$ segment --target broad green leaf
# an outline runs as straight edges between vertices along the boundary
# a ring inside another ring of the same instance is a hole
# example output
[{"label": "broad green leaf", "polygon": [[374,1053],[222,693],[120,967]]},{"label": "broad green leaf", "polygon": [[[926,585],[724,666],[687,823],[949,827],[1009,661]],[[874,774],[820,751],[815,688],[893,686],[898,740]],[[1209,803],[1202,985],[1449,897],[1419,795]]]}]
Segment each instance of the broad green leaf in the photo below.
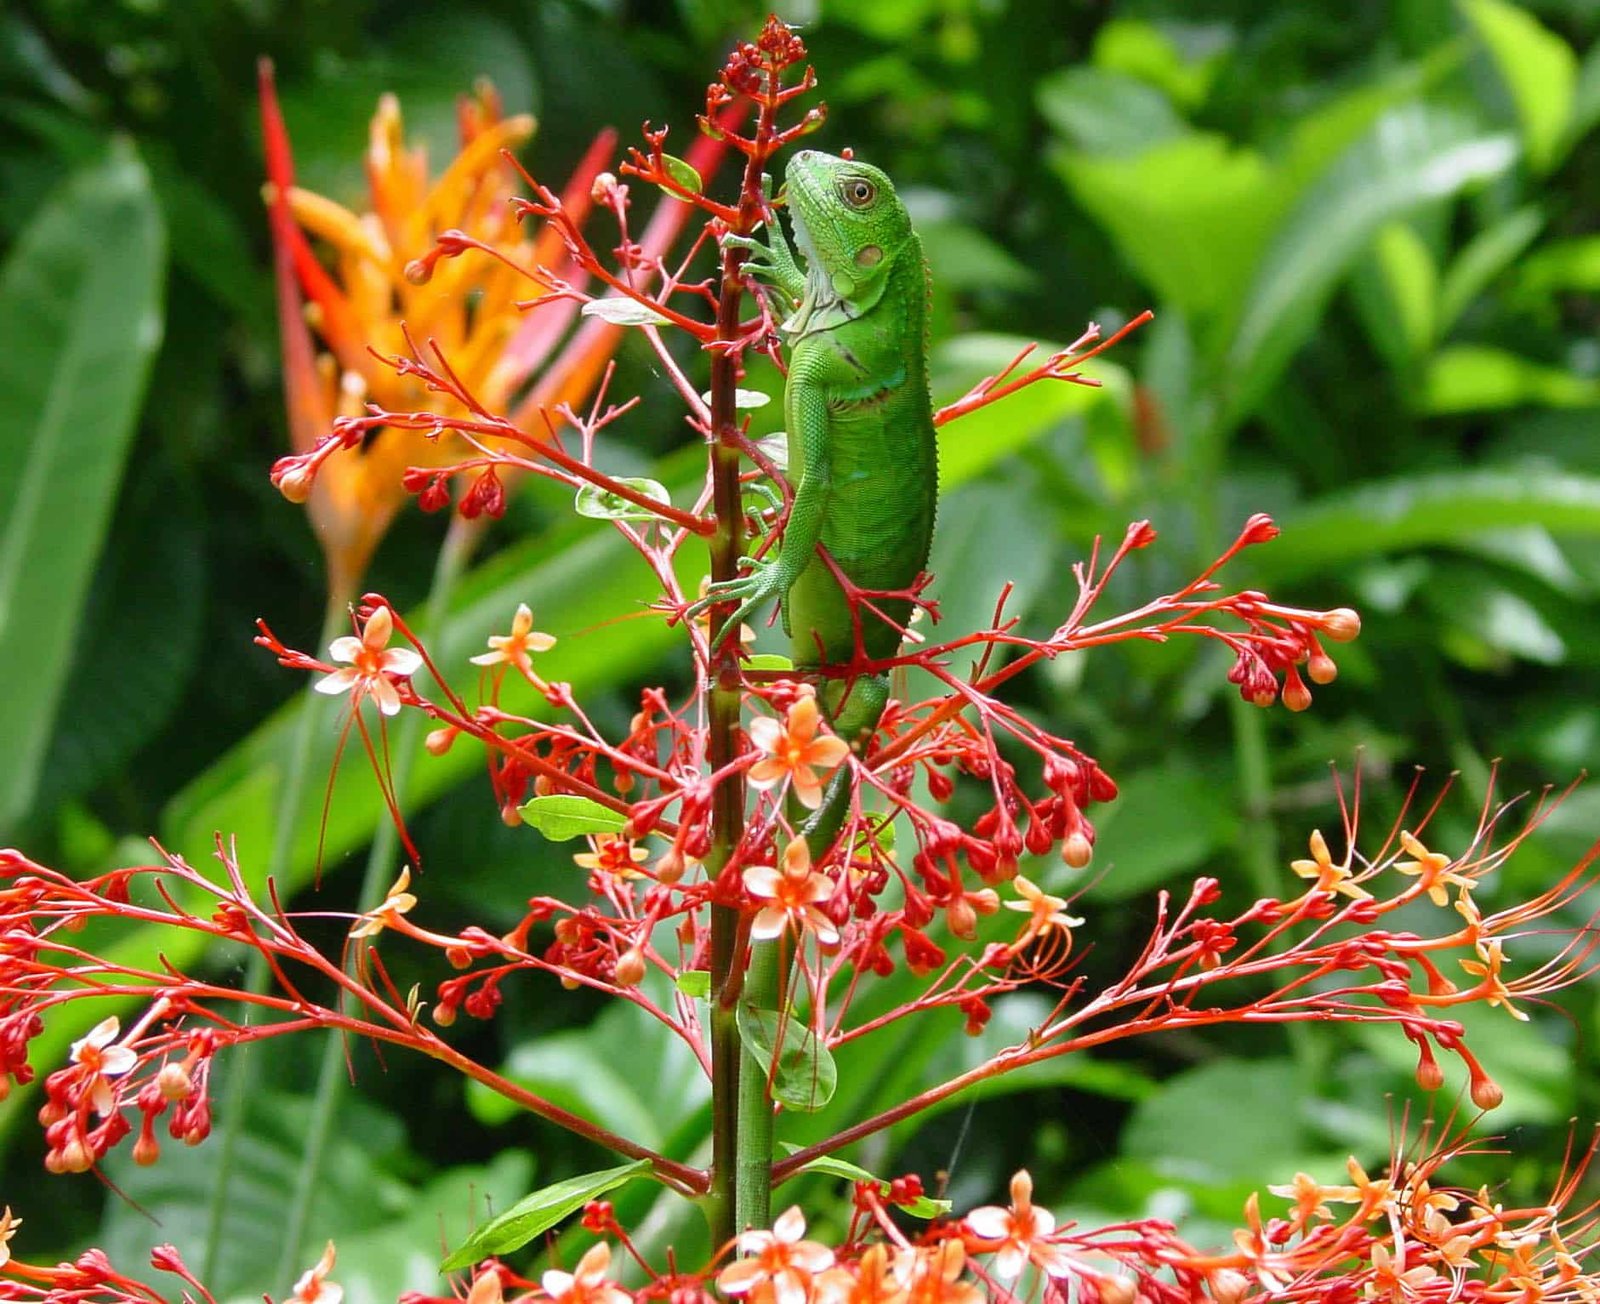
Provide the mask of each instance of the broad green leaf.
[{"label": "broad green leaf", "polygon": [[1504,0],[1460,0],[1460,7],[1488,51],[1515,107],[1530,167],[1541,174],[1558,162],[1572,114],[1577,77],[1577,60],[1571,48],[1523,7]]},{"label": "broad green leaf", "polygon": [[1537,466],[1495,467],[1399,478],[1366,484],[1303,506],[1283,517],[1283,534],[1267,546],[1251,551],[1257,571],[1276,580],[1319,570],[1339,568],[1356,559],[1429,546],[1452,544],[1488,531],[1527,525],[1541,525],[1556,534],[1600,535],[1600,478]]},{"label": "broad green leaf", "polygon": [[1515,157],[1515,143],[1508,135],[1483,135],[1462,119],[1420,104],[1385,113],[1370,133],[1348,149],[1307,193],[1277,232],[1255,275],[1249,301],[1227,357],[1233,390],[1225,424],[1229,428],[1248,414],[1314,330],[1334,284],[1381,227],[1428,201],[1443,199],[1503,171]]},{"label": "broad green leaf", "polygon": [[649,1172],[651,1167],[647,1160],[638,1160],[631,1163],[582,1175],[559,1182],[529,1195],[473,1232],[440,1266],[442,1272],[458,1271],[492,1255],[503,1255],[519,1249],[591,1201]]},{"label": "broad green leaf", "polygon": [[594,300],[584,303],[581,310],[582,316],[598,318],[610,324],[623,326],[668,325],[668,319],[656,310],[634,299],[620,295],[616,297]]},{"label": "broad green leaf", "polygon": [[1230,36],[1221,24],[1207,32],[1208,39],[1202,49],[1183,51],[1164,30],[1142,19],[1115,17],[1104,23],[1095,34],[1091,58],[1097,67],[1127,74],[1161,89],[1180,107],[1191,110],[1204,102]]},{"label": "broad green leaf", "polygon": [[1161,90],[1129,75],[1103,68],[1077,66],[1061,70],[1040,83],[1036,98],[1041,115],[1072,145],[1086,154],[1119,157],[1135,154],[1187,134],[1188,128]]},{"label": "broad green leaf", "polygon": [[825,1107],[837,1088],[837,1070],[831,1052],[819,1043],[813,1030],[793,1015],[781,1016],[776,1012],[741,1003],[737,1012],[737,1025],[741,1042],[755,1063],[755,1071],[770,1073],[772,1097],[787,1109],[800,1112],[813,1112]]},{"label": "broad green leaf", "polygon": [[[660,515],[617,493],[593,484],[585,484],[576,491],[574,509],[578,515],[586,518],[643,521],[661,520]],[[649,499],[671,506],[671,499],[666,487],[655,480],[644,477],[615,477],[618,481]]]},{"label": "broad green leaf", "polygon": [[601,836],[620,832],[626,821],[623,815],[582,795],[557,794],[534,797],[518,808],[524,821],[551,841],[565,841],[585,835]]},{"label": "broad green leaf", "polygon": [[1518,290],[1527,294],[1548,294],[1554,292],[1593,292],[1600,289],[1600,236],[1586,236],[1550,243],[1532,253],[1517,269]]},{"label": "broad green leaf", "polygon": [[1397,368],[1403,371],[1433,345],[1436,330],[1437,272],[1431,251],[1414,229],[1404,222],[1392,222],[1383,227],[1374,239],[1371,256],[1358,270],[1355,283],[1370,335]]},{"label": "broad green leaf", "polygon": [[1201,1180],[1224,1180],[1234,1177],[1258,1177],[1263,1172],[1294,1171],[1283,1164],[1310,1151],[1313,1142],[1294,1104],[1304,1090],[1301,1071],[1290,1059],[1246,1060],[1225,1059],[1180,1073],[1136,1106],[1122,1133],[1122,1151],[1131,1158],[1146,1160],[1171,1174]]},{"label": "broad green leaf", "polygon": [[45,204],[16,242],[0,275],[0,676],[9,687],[0,697],[0,735],[7,740],[0,768],[0,835],[24,818],[33,799],[74,647],[83,629],[83,605],[110,519],[152,358],[160,342],[165,252],[163,231],[146,170],[129,145],[118,143],[103,162],[72,175]]},{"label": "broad green leaf", "polygon": [[[1010,396],[945,424],[939,431],[939,464],[941,491],[946,493],[990,467],[1008,454],[1025,447],[1102,402],[1126,402],[1132,390],[1126,371],[1115,363],[1097,359],[1086,365],[1085,374],[1102,382],[1098,388],[1054,380],[1041,381]],[[1032,341],[1026,338],[993,334],[970,334],[954,338],[936,349],[932,360],[933,388],[941,403],[952,401],[986,376],[995,375]],[[1018,369],[1018,374],[1045,361],[1058,346],[1042,342]]]},{"label": "broad green leaf", "polygon": [[1513,211],[1476,235],[1465,245],[1445,272],[1440,284],[1438,304],[1438,334],[1443,338],[1460,317],[1493,280],[1513,264],[1537,235],[1544,223],[1544,213],[1531,205]]},{"label": "broad green leaf", "polygon": [[1130,158],[1099,157],[1059,150],[1051,159],[1079,203],[1110,236],[1134,271],[1154,290],[1161,302],[1175,304],[1193,317],[1222,312],[1237,300],[1282,205],[1272,169],[1260,154],[1213,134],[1193,134],[1152,147]]},{"label": "broad green leaf", "polygon": [[1527,404],[1554,407],[1582,407],[1600,405],[1600,381],[1575,375],[1568,370],[1529,360],[1493,346],[1464,344],[1441,350],[1428,364],[1417,405],[1420,411],[1436,414],[1503,409]]},{"label": "broad green leaf", "polygon": [[1084,873],[1091,901],[1120,901],[1146,893],[1155,886],[1185,879],[1213,854],[1237,838],[1237,815],[1226,800],[1219,800],[1217,779],[1196,769],[1180,752],[1171,761],[1139,771],[1121,785],[1118,799],[1096,816],[1097,836],[1094,866]]},{"label": "broad green leaf", "polygon": [[[861,1167],[834,1156],[829,1155],[816,1158],[807,1163],[800,1171],[821,1173],[841,1178],[851,1182],[870,1182],[876,1185],[880,1195],[887,1195],[891,1184]],[[896,1206],[913,1216],[925,1219],[937,1217],[949,1212],[953,1202],[923,1196],[909,1204]],[[786,1144],[783,1148],[792,1154],[798,1147]]]}]

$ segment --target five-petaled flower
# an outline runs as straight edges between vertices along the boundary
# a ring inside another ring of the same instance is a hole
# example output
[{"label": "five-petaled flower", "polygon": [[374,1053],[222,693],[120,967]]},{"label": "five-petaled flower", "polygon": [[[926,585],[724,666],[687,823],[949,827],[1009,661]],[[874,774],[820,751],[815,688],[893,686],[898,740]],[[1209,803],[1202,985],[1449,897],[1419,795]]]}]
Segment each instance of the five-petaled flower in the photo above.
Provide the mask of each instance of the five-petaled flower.
[{"label": "five-petaled flower", "polygon": [[574,854],[573,859],[577,865],[593,872],[601,872],[625,878],[642,877],[636,866],[648,858],[648,852],[628,838],[613,836],[602,838],[589,838],[591,851]]},{"label": "five-petaled flower", "polygon": [[832,1267],[834,1252],[821,1244],[803,1239],[806,1223],[799,1206],[792,1206],[777,1218],[771,1230],[748,1230],[738,1236],[738,1248],[749,1257],[737,1260],[723,1269],[717,1279],[717,1287],[728,1295],[748,1295],[763,1286],[770,1291],[774,1304],[806,1304],[812,1293],[813,1277]]},{"label": "five-petaled flower", "polygon": [[600,1242],[587,1249],[571,1273],[554,1269],[545,1271],[541,1278],[543,1293],[555,1304],[631,1304],[633,1296],[608,1279],[610,1249],[608,1243]]},{"label": "five-petaled flower", "polygon": [[83,1037],[71,1045],[70,1060],[86,1070],[90,1076],[89,1096],[96,1112],[102,1116],[109,1115],[114,1105],[109,1080],[124,1075],[137,1064],[137,1056],[131,1048],[115,1043],[121,1031],[118,1017],[112,1014],[101,1021]]},{"label": "five-petaled flower", "polygon": [[1070,930],[1083,924],[1085,919],[1064,913],[1066,901],[1045,892],[1025,876],[1018,874],[1011,883],[1022,900],[1004,902],[1006,908],[1026,913],[1030,916],[1012,949],[1019,949],[1031,941],[1052,931],[1059,931],[1063,940],[1070,940]]},{"label": "five-petaled flower", "polygon": [[518,605],[509,635],[490,635],[487,640],[490,651],[469,658],[473,664],[489,667],[504,664],[511,665],[535,687],[543,690],[547,685],[533,670],[529,653],[546,651],[555,645],[556,639],[549,634],[534,630],[531,609],[525,604]]},{"label": "five-petaled flower", "polygon": [[399,712],[402,703],[394,680],[412,675],[423,664],[420,655],[410,648],[389,648],[387,644],[393,632],[393,618],[388,606],[378,606],[366,621],[359,638],[347,635],[334,640],[330,646],[332,659],[350,663],[315,682],[316,691],[330,695],[351,691],[356,704],[365,694],[372,697],[383,714],[392,716]]},{"label": "five-petaled flower", "polygon": [[386,894],[384,901],[374,910],[362,916],[361,921],[350,930],[349,937],[353,939],[375,936],[398,917],[410,911],[417,903],[417,897],[408,890],[410,885],[410,868],[406,865]]},{"label": "five-petaled flower", "polygon": [[1049,1211],[1032,1205],[1032,1176],[1024,1168],[1013,1176],[1010,1187],[1012,1200],[1009,1207],[985,1206],[968,1212],[964,1221],[969,1232],[984,1243],[974,1248],[995,1253],[994,1268],[997,1275],[1008,1280],[1018,1277],[1030,1261],[1051,1277],[1065,1277],[1072,1271],[1073,1261],[1063,1248],[1048,1239],[1055,1230],[1055,1218]]},{"label": "five-petaled flower", "polygon": [[1368,900],[1372,895],[1353,880],[1348,854],[1344,864],[1334,864],[1325,840],[1319,829],[1312,831],[1309,841],[1312,859],[1299,859],[1291,862],[1291,868],[1297,876],[1315,880],[1314,890],[1328,894],[1339,893],[1356,900]]},{"label": "five-petaled flower", "polygon": [[1442,907],[1449,903],[1448,887],[1459,887],[1463,894],[1470,893],[1473,883],[1471,879],[1448,870],[1452,858],[1442,853],[1431,852],[1411,832],[1401,830],[1400,841],[1405,852],[1414,859],[1407,861],[1397,861],[1393,867],[1401,874],[1418,876],[1420,885],[1428,894],[1433,903]]},{"label": "five-petaled flower", "polygon": [[344,1292],[343,1287],[327,1280],[327,1275],[333,1270],[336,1254],[334,1243],[330,1239],[317,1263],[299,1278],[287,1304],[341,1304]]},{"label": "five-petaled flower", "polygon": [[809,849],[803,839],[797,838],[788,844],[782,855],[783,871],[764,865],[749,866],[743,873],[744,886],[749,894],[770,903],[760,909],[752,922],[751,937],[758,940],[777,938],[792,922],[797,932],[811,931],[822,945],[832,945],[840,939],[836,926],[817,906],[832,896],[835,886],[825,874],[813,871]]},{"label": "five-petaled flower", "polygon": [[770,717],[761,717],[752,721],[749,730],[751,740],[765,755],[750,768],[747,777],[751,786],[760,789],[771,788],[788,778],[798,802],[810,809],[818,809],[822,799],[822,784],[817,771],[831,771],[837,768],[849,754],[848,744],[830,733],[819,737],[820,711],[813,691],[804,691],[789,708],[783,724]]}]

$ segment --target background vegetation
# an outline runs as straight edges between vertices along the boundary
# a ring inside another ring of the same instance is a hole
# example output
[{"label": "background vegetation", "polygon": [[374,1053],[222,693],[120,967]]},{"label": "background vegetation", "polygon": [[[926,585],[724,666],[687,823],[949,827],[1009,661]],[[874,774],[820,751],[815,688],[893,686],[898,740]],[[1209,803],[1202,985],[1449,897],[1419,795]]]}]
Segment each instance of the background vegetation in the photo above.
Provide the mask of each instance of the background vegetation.
[{"label": "background vegetation", "polygon": [[[1045,627],[1092,537],[1148,515],[1165,539],[1134,568],[1140,593],[1180,582],[1253,510],[1272,511],[1286,532],[1237,575],[1313,606],[1356,605],[1367,630],[1307,715],[1244,707],[1210,648],[1149,646],[1053,665],[1025,686],[1034,710],[1083,743],[1124,786],[1081,886],[1098,968],[1139,944],[1154,888],[1208,871],[1245,898],[1272,893],[1313,826],[1337,826],[1328,766],[1363,770],[1371,827],[1384,827],[1417,762],[1460,774],[1438,841],[1457,851],[1498,765],[1503,792],[1568,781],[1599,753],[1600,353],[1593,332],[1600,277],[1600,14],[1588,0],[1396,0],[1392,3],[976,0],[810,1],[798,10],[832,114],[817,143],[881,163],[913,205],[936,274],[935,369],[948,396],[1033,338],[1059,343],[1152,306],[1158,319],[1116,354],[1102,401],[1041,387],[964,425],[934,563],[951,627],[981,621],[1003,579]],[[304,185],[355,201],[367,118],[380,91],[400,93],[411,133],[448,158],[454,98],[482,74],[542,121],[530,166],[559,183],[599,126],[671,121],[682,138],[728,43],[762,16],[748,5],[489,0],[456,4],[23,0],[0,19],[0,800],[0,839],[67,868],[138,857],[147,832],[199,862],[219,828],[259,863],[270,845],[276,767],[301,685],[249,643],[257,615],[302,646],[315,639],[324,602],[321,560],[304,518],[266,483],[285,442],[254,92],[255,57],[274,57]],[[1381,1160],[1410,1082],[1410,1050],[1396,1037],[1262,1034],[1147,1042],[1115,1059],[1065,1063],[1027,1096],[979,1100],[891,1138],[864,1160],[885,1171],[946,1169],[958,1203],[990,1199],[1015,1165],[1033,1167],[1043,1204],[1105,1218],[1151,1210],[1230,1224],[1246,1191],[1305,1166]],[[441,1215],[459,1238],[473,1193],[505,1202],[591,1157],[413,1063],[374,1063],[358,1051],[361,1093],[342,1098],[336,1144],[307,1207],[308,1244],[338,1238],[342,1281],[363,1298],[432,1288]],[[144,1173],[112,1169],[141,1209],[86,1179],[43,1179],[28,1099],[0,1111],[4,1192],[28,1192],[29,1258],[100,1244],[137,1262],[155,1239],[197,1249],[222,1226],[215,1284],[232,1291],[288,1290],[276,1234],[290,1205],[316,1048],[252,1060],[249,1128],[230,1137],[234,1182],[220,1214],[210,1177],[217,1141]],[[444,645],[465,652],[523,599],[562,641],[549,670],[622,719],[645,681],[683,682],[687,658],[647,622],[606,623],[647,596],[646,576],[536,489],[517,498],[460,595]],[[703,1100],[686,1065],[647,1075],[632,1022],[514,991],[494,1024],[461,1030],[483,1054],[603,1114],[693,1147],[704,1134]],[[470,756],[419,766],[413,802],[430,909],[513,919],[531,881],[558,882],[569,851],[500,825]],[[1512,1132],[1519,1157],[1483,1169],[1537,1191],[1573,1117],[1596,1118],[1593,992],[1527,1026],[1496,1017],[1472,1032],[1508,1096],[1491,1125]],[[348,773],[327,810],[321,902],[347,903],[380,808]],[[382,547],[370,582],[403,607],[426,595],[442,522],[409,513]],[[1505,893],[1525,893],[1581,851],[1600,823],[1600,804],[1580,790],[1509,871]],[[858,1104],[890,1064],[904,1082],[969,1049],[955,1043],[885,1048],[852,1066]],[[674,406],[658,405],[617,461],[644,470],[686,442]],[[320,816],[312,801],[288,887],[309,894]],[[619,390],[657,386],[643,353],[623,352]],[[1060,865],[1027,871],[1068,886]]]}]

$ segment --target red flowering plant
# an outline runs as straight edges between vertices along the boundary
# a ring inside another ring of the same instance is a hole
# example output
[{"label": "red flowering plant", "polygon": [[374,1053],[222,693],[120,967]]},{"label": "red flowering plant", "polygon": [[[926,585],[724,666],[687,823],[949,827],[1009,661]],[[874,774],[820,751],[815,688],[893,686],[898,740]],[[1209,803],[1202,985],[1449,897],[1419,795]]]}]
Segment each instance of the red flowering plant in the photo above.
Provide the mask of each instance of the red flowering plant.
[{"label": "red flowering plant", "polygon": [[[1109,584],[1157,535],[1143,520],[1076,566],[1074,601],[1045,636],[1028,636],[997,594],[989,624],[941,641],[906,627],[900,651],[808,673],[748,654],[725,590],[696,588],[736,580],[748,543],[781,535],[790,486],[741,413],[740,379],[757,353],[783,364],[781,333],[740,242],[775,220],[767,174],[784,149],[823,121],[801,41],[776,18],[728,58],[699,125],[745,161],[736,195],[725,201],[649,127],[618,176],[596,169],[588,192],[561,196],[536,183],[511,205],[561,256],[525,260],[511,243],[451,228],[408,265],[413,283],[474,259],[526,278],[529,316],[574,313],[642,337],[708,449],[703,480],[687,495],[600,467],[633,404],[602,382],[589,405],[553,400],[507,413],[436,336],[370,342],[414,407],[368,400],[276,466],[273,479],[297,499],[388,430],[416,432],[431,450],[395,472],[425,506],[495,516],[509,472],[543,476],[575,492],[578,512],[623,535],[659,583],[653,618],[681,626],[697,672],[684,698],[647,688],[625,732],[608,734],[565,684],[538,670],[551,641],[524,605],[479,656],[480,698],[472,701],[384,595],[367,593],[327,657],[286,646],[263,624],[258,642],[328,695],[347,694],[351,720],[381,763],[386,719],[410,711],[430,722],[429,751],[482,747],[501,817],[558,838],[585,837],[583,892],[535,894],[510,930],[430,927],[419,851],[377,905],[348,918],[340,954],[307,940],[306,917],[251,889],[230,846],[218,840],[219,878],[163,852],[158,862],[75,881],[12,850],[0,854],[0,1087],[34,1080],[28,1045],[56,1009],[81,999],[119,998],[139,1013],[105,1018],[42,1080],[48,1169],[83,1173],[129,1138],[138,1163],[156,1163],[164,1136],[195,1144],[210,1131],[215,1058],[252,1042],[317,1030],[433,1057],[503,1099],[610,1151],[622,1162],[539,1190],[481,1225],[442,1265],[466,1273],[442,1299],[592,1301],[737,1297],[778,1304],[1042,1299],[1097,1301],[1600,1298],[1584,1258],[1597,1218],[1575,1195],[1590,1152],[1580,1149],[1545,1204],[1506,1209],[1493,1192],[1447,1186],[1441,1165],[1474,1145],[1463,1126],[1400,1138],[1386,1173],[1329,1186],[1303,1173],[1248,1200],[1232,1247],[1201,1249],[1154,1217],[1094,1229],[1054,1219],[1018,1171],[1008,1201],[956,1214],[913,1174],[880,1178],[839,1153],[992,1078],[1148,1033],[1230,1024],[1385,1024],[1414,1045],[1421,1088],[1442,1086],[1441,1054],[1465,1065],[1474,1106],[1492,1110],[1502,1091],[1467,1044],[1459,1008],[1478,1003],[1510,1014],[1590,972],[1593,932],[1545,937],[1541,964],[1518,972],[1507,955],[1591,884],[1589,857],[1530,900],[1488,909],[1476,893],[1550,810],[1487,801],[1465,846],[1433,850],[1434,800],[1415,786],[1390,829],[1363,828],[1359,787],[1341,802],[1337,836],[1313,832],[1278,895],[1231,909],[1211,877],[1157,896],[1149,937],[1122,973],[1091,981],[1073,937],[1093,916],[1019,872],[1024,855],[1085,867],[1094,855],[1093,809],[1118,791],[1092,756],[998,696],[1005,683],[1046,658],[1120,642],[1194,636],[1225,645],[1243,698],[1302,710],[1336,671],[1326,649],[1359,633],[1355,612],[1308,610],[1221,584],[1223,567],[1278,533],[1266,516],[1250,517],[1224,553],[1182,587],[1115,615],[1104,612]],[[710,1153],[683,1156],[602,1125],[479,1061],[451,1036],[458,1019],[494,1020],[507,989],[552,981],[630,1004],[684,1047],[710,1087]],[[981,1033],[1010,997],[1046,993],[1043,1017],[979,1061],[785,1149],[788,1122],[825,1114],[854,1045],[921,1024]],[[83,927],[101,919],[164,925],[256,951],[276,982],[262,992],[123,961],[80,944]],[[606,1197],[647,1178],[703,1206],[713,1247],[703,1261],[655,1260]],[[890,702],[870,739],[854,749],[830,729],[819,681],[920,670],[934,695]],[[1103,340],[1097,328],[1030,368],[1025,354],[935,415],[940,426],[1036,383],[1095,384],[1081,367],[1143,319]],[[7,1263],[0,1298],[153,1299],[94,1252],[55,1268]],[[804,1208],[773,1209],[773,1187],[807,1171],[851,1180],[850,1216],[824,1240],[808,1236]],[[631,236],[633,184],[654,186],[702,220],[680,257]],[[572,1265],[524,1278],[506,1260],[577,1213],[591,1243]],[[936,617],[926,575],[900,593],[873,593],[843,581],[858,617],[885,619],[886,598]],[[451,975],[402,993],[385,952],[439,952]],[[815,846],[803,823],[842,782],[848,801],[838,834]],[[295,1300],[338,1300],[333,1246],[293,1289]],[[943,806],[958,781],[983,796],[976,816],[958,824]],[[157,1256],[189,1298],[211,1298],[167,1246]],[[586,233],[590,202],[618,233],[606,253]],[[704,356],[710,389],[701,390],[671,336]],[[509,709],[508,681],[532,688],[538,711]]]}]

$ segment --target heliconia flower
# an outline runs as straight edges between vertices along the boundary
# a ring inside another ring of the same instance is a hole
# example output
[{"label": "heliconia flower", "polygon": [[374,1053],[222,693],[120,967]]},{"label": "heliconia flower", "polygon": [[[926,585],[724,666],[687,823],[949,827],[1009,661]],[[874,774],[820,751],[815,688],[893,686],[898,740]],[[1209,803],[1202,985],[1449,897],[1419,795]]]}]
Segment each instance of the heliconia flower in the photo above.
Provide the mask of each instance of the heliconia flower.
[{"label": "heliconia flower", "polygon": [[117,1016],[111,1015],[102,1020],[83,1037],[73,1043],[70,1052],[71,1061],[87,1070],[90,1077],[89,1095],[96,1112],[102,1116],[109,1115],[114,1105],[109,1080],[124,1075],[135,1067],[138,1058],[131,1048],[115,1043],[121,1031]]},{"label": "heliconia flower", "polygon": [[1297,876],[1315,880],[1314,890],[1330,894],[1339,893],[1356,900],[1371,900],[1371,894],[1354,881],[1348,857],[1344,864],[1334,865],[1325,839],[1319,830],[1313,830],[1309,840],[1312,859],[1298,859],[1291,862],[1291,868]]},{"label": "heliconia flower", "polygon": [[544,652],[554,646],[557,640],[549,634],[533,630],[532,610],[525,604],[519,604],[513,619],[511,631],[508,635],[490,635],[487,640],[490,651],[468,658],[472,663],[481,666],[511,665],[538,689],[545,687],[543,680],[533,671],[529,653]]},{"label": "heliconia flower", "polygon": [[630,839],[619,837],[593,838],[588,839],[591,848],[590,852],[574,854],[573,859],[578,866],[596,872],[605,872],[625,878],[642,877],[636,867],[648,858],[648,852]]},{"label": "heliconia flower", "polygon": [[408,890],[411,876],[409,866],[405,866],[386,894],[384,901],[374,910],[363,916],[360,922],[350,930],[349,937],[353,939],[376,936],[396,917],[408,913],[417,903],[417,897]]},{"label": "heliconia flower", "polygon": [[0,1266],[3,1266],[10,1261],[11,1253],[9,1244],[23,1220],[13,1215],[10,1207],[6,1206],[0,1216]]},{"label": "heliconia flower", "polygon": [[371,695],[384,715],[396,715],[402,705],[393,679],[408,677],[423,665],[420,655],[410,648],[389,648],[387,644],[393,632],[393,616],[386,606],[379,606],[363,625],[361,637],[344,636],[334,640],[329,647],[332,659],[350,664],[325,676],[314,685],[316,691],[330,696],[349,691],[358,704],[363,695]]},{"label": "heliconia flower", "polygon": [[985,1206],[969,1212],[963,1221],[968,1231],[982,1242],[999,1242],[978,1247],[995,1253],[994,1272],[1007,1281],[1018,1277],[1030,1261],[1051,1277],[1065,1277],[1072,1271],[1073,1261],[1064,1248],[1047,1240],[1055,1229],[1055,1218],[1049,1211],[1032,1205],[1032,1176],[1024,1168],[1014,1175],[1010,1187],[1012,1199],[1009,1207]]},{"label": "heliconia flower", "polygon": [[335,1244],[330,1239],[316,1264],[298,1279],[287,1304],[341,1304],[344,1292],[343,1287],[326,1279],[333,1268],[336,1255]]},{"label": "heliconia flower", "polygon": [[822,798],[822,783],[816,771],[833,771],[849,756],[849,745],[832,734],[817,736],[821,718],[814,692],[805,692],[791,705],[782,724],[772,717],[760,717],[752,721],[749,730],[751,741],[766,755],[749,769],[747,779],[752,787],[766,790],[789,778],[796,798],[809,809],[818,809]]},{"label": "heliconia flower", "polygon": [[[527,142],[536,126],[530,115],[504,115],[494,89],[484,82],[458,104],[461,151],[432,179],[422,149],[406,147],[399,100],[384,94],[372,119],[365,161],[369,206],[360,213],[296,185],[290,142],[278,105],[270,64],[262,63],[259,80],[277,297],[290,441],[295,454],[307,454],[341,416],[364,416],[368,402],[393,411],[435,410],[442,415],[465,415],[448,396],[428,392],[374,355],[406,355],[406,336],[436,343],[461,381],[486,408],[526,426],[541,413],[587,400],[623,336],[624,328],[598,319],[579,320],[579,302],[564,299],[528,313],[517,304],[543,295],[521,269],[543,268],[580,289],[587,277],[570,259],[558,231],[519,223],[509,201],[523,189],[522,178],[503,153]],[[408,467],[434,467],[458,461],[470,451],[459,436],[389,428],[310,470],[301,465],[278,478],[280,490],[307,506],[328,562],[332,593],[353,594],[378,542],[408,495],[401,476]],[[560,194],[564,208],[580,226],[592,208],[593,182],[614,151],[614,132],[599,135]],[[662,254],[693,211],[686,203],[663,203],[637,241],[644,254]],[[447,230],[491,251],[438,260],[436,241]],[[706,139],[692,160],[708,171],[722,145]],[[319,258],[312,241],[332,252],[327,263]]]},{"label": "heliconia flower", "polygon": [[738,1236],[738,1249],[747,1256],[729,1264],[717,1277],[717,1287],[727,1295],[744,1295],[763,1287],[770,1291],[773,1304],[806,1304],[811,1295],[814,1278],[834,1265],[834,1253],[824,1245],[804,1239],[805,1220],[798,1206],[792,1206],[777,1218],[771,1230],[748,1230]]},{"label": "heliconia flower", "polygon": [[1026,913],[1030,916],[1021,935],[1014,945],[1018,948],[1048,932],[1059,930],[1064,938],[1070,937],[1070,930],[1082,926],[1084,919],[1064,913],[1066,904],[1064,899],[1046,893],[1025,876],[1018,874],[1011,882],[1022,900],[1004,902],[1005,908]]},{"label": "heliconia flower", "polygon": [[607,1243],[599,1242],[585,1252],[571,1273],[553,1269],[542,1273],[541,1284],[545,1295],[555,1304],[631,1304],[633,1296],[608,1279],[610,1249]]},{"label": "heliconia flower", "polygon": [[826,875],[812,870],[809,848],[803,839],[796,838],[783,851],[781,872],[772,866],[758,865],[747,867],[743,873],[744,886],[749,895],[772,902],[759,910],[751,924],[751,938],[758,940],[777,938],[792,923],[798,933],[812,932],[822,945],[832,945],[840,939],[836,926],[817,906],[832,896],[835,886]]}]

